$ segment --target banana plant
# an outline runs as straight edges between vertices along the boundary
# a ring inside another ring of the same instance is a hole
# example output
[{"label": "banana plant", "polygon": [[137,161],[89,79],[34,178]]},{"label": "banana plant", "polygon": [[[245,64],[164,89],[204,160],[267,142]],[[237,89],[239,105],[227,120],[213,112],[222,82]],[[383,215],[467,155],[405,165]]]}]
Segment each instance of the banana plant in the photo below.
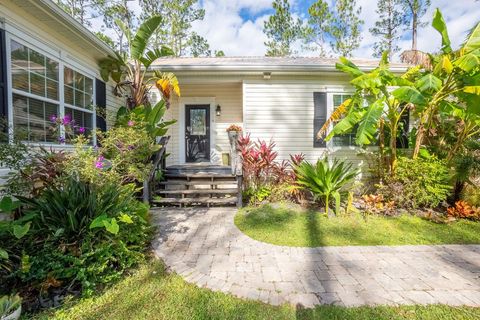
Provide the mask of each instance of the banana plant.
[{"label": "banana plant", "polygon": [[[378,67],[370,72],[363,72],[351,61],[342,57],[336,65],[337,69],[348,74],[353,78],[350,83],[355,89],[355,93],[335,110],[317,134],[319,138],[326,136],[325,140],[330,140],[333,136],[347,133],[356,128],[356,144],[360,146],[367,146],[379,141],[382,155],[384,151],[384,128],[388,129],[390,158],[389,163],[390,171],[394,173],[397,157],[397,137],[402,116],[408,111],[409,104],[403,104],[393,96],[390,88],[402,85],[412,85],[408,74],[398,76],[389,70],[388,53],[385,51]],[[337,124],[331,129],[333,123]]]},{"label": "banana plant", "polygon": [[458,135],[457,142],[448,157],[450,159],[458,149],[465,137],[476,131],[476,117],[480,115],[480,22],[473,27],[466,40],[459,49],[453,51],[446,24],[441,12],[437,9],[434,14],[432,25],[441,35],[441,50],[439,54],[429,54],[430,62],[427,68],[417,68],[416,81],[409,85],[398,88],[392,93],[398,100],[415,105],[415,110],[419,119],[413,157],[417,157],[430,131],[434,131],[437,119],[446,113],[459,121],[466,121],[470,123],[463,127],[470,132]]},{"label": "banana plant", "polygon": [[[150,39],[160,25],[162,20],[161,16],[153,16],[142,23],[134,36],[122,21],[117,19],[115,22],[118,26],[125,33],[129,49],[128,52],[117,52],[114,56],[110,56],[100,61],[99,65],[102,78],[105,82],[111,78],[116,84],[115,93],[120,97],[126,90],[128,94],[128,108],[132,109],[140,105],[148,104],[148,92],[157,82],[160,74],[155,75],[155,77],[147,77],[150,71],[150,67],[156,59],[167,56],[172,56],[173,52],[170,48],[163,46],[149,50],[148,46]],[[178,81],[172,73],[166,80],[170,80],[171,86],[176,86],[175,91],[179,96]]]}]

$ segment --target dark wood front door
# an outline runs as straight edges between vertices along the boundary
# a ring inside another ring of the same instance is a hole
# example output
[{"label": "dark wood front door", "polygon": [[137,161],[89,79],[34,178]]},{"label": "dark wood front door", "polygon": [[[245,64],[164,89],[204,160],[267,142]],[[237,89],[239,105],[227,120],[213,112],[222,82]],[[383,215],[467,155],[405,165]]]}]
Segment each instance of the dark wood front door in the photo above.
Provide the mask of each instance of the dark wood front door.
[{"label": "dark wood front door", "polygon": [[186,110],[185,137],[186,162],[206,162],[210,161],[210,105],[185,105]]}]

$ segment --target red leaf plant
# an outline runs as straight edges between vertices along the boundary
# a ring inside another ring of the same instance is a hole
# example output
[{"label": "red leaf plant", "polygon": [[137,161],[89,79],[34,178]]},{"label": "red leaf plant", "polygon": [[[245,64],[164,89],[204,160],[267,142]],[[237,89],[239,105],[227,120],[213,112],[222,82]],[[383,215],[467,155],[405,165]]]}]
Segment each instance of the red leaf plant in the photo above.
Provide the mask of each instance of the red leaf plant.
[{"label": "red leaf plant", "polygon": [[[238,142],[238,146],[242,161],[244,181],[244,190],[252,189],[257,189],[262,187],[271,185],[290,184],[294,187],[296,178],[293,168],[300,164],[305,158],[305,154],[290,155],[290,161],[284,160],[280,163],[276,161],[278,154],[274,149],[276,145],[272,139],[268,142],[259,139],[255,142],[252,141],[250,133],[239,137]],[[298,190],[291,193],[297,193]]]}]

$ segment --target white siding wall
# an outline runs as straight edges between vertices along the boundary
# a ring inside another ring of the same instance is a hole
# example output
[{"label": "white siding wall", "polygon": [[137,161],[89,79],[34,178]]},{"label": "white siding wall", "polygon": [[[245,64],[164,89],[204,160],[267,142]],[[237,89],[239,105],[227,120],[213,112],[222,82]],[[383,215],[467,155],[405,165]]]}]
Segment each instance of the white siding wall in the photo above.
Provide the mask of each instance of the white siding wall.
[{"label": "white siding wall", "polygon": [[243,89],[244,99],[244,127],[246,132],[250,132],[253,139],[259,139],[269,141],[271,138],[275,142],[279,160],[288,160],[291,154],[305,153],[307,161],[313,162],[327,154],[332,157],[350,161],[360,166],[365,164],[364,157],[358,155],[359,149],[352,147],[333,148],[330,142],[326,148],[313,148],[314,130],[313,126],[314,110],[313,92],[327,92],[328,102],[327,107],[329,116],[333,109],[332,95],[336,93],[349,92],[348,83],[337,79],[300,80],[292,78],[291,80],[271,81],[244,81]]},{"label": "white siding wall", "polygon": [[[214,162],[219,163],[221,160],[221,153],[229,153],[229,144],[226,129],[230,124],[238,124],[242,125],[243,120],[242,107],[242,84],[238,82],[237,83],[207,84],[189,84],[181,85],[181,98],[173,98],[169,109],[166,116],[167,119],[175,119],[179,121],[186,121],[180,118],[180,111],[179,113],[181,99],[193,98],[215,98],[215,104],[221,106],[221,116],[217,117],[215,113],[211,113],[212,123],[211,133],[215,142],[213,153]],[[184,138],[183,133],[180,133],[180,123],[178,122],[171,127],[168,134],[171,136],[167,151],[170,155],[167,159],[167,165],[177,164],[180,163],[180,143],[184,143]]]}]

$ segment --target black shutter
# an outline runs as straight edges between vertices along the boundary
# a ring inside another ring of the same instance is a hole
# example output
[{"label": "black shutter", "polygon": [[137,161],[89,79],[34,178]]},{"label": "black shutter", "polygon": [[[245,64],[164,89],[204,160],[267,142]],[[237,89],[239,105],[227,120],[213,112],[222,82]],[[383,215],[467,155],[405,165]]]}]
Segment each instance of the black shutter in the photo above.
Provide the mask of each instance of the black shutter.
[{"label": "black shutter", "polygon": [[6,47],[6,43],[5,30],[0,29],[0,117],[2,121],[8,119],[8,100],[7,102],[8,95],[7,74]]},{"label": "black shutter", "polygon": [[95,79],[96,97],[97,114],[96,119],[96,125],[97,129],[104,131],[108,130],[107,129],[106,122],[105,118],[106,118],[106,83],[98,79]]},{"label": "black shutter", "polygon": [[313,123],[314,131],[313,138],[314,144],[314,148],[326,148],[326,141],[323,139],[317,139],[317,133],[322,127],[325,123],[327,119],[327,94],[324,92],[314,92],[314,125]]}]

